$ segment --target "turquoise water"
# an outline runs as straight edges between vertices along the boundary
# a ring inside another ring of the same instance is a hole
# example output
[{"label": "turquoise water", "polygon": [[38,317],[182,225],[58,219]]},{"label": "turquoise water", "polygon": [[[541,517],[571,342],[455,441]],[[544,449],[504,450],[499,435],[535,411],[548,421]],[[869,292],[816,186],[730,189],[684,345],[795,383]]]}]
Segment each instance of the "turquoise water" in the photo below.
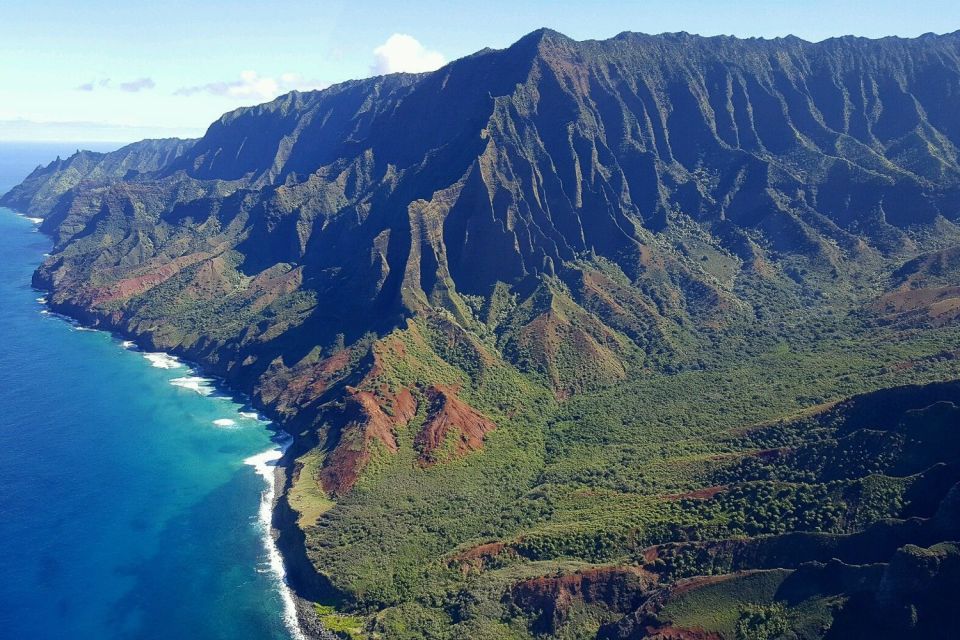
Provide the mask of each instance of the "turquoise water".
[{"label": "turquoise water", "polygon": [[[241,402],[214,391],[208,396],[170,382],[197,375],[185,367],[160,368],[107,333],[81,330],[47,313],[30,285],[30,275],[51,244],[29,221],[0,208],[0,637],[33,639],[96,638],[289,638],[277,573],[271,567],[258,514],[266,482],[245,459],[276,447],[264,422],[247,415]],[[0,145],[0,194],[24,177],[36,164],[73,151],[73,145]],[[156,364],[174,364],[155,357]]]}]

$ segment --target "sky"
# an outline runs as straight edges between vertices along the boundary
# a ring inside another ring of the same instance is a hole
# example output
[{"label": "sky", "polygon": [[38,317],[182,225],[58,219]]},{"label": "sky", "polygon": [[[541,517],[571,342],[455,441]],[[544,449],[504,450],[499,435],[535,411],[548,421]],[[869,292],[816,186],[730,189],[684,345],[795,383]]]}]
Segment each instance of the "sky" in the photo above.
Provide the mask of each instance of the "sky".
[{"label": "sky", "polygon": [[945,33],[960,29],[960,0],[673,0],[601,1],[581,0],[365,0],[341,1],[315,0],[0,0],[0,141],[131,141],[149,137],[197,137],[221,114],[241,106],[260,103],[293,89],[311,90],[349,79],[399,71],[426,71],[485,47],[503,48],[538,27],[550,27],[577,39],[607,38],[626,30],[653,33],[684,31],[706,35],[773,37],[791,34],[813,41],[841,35],[914,37],[928,32]]}]

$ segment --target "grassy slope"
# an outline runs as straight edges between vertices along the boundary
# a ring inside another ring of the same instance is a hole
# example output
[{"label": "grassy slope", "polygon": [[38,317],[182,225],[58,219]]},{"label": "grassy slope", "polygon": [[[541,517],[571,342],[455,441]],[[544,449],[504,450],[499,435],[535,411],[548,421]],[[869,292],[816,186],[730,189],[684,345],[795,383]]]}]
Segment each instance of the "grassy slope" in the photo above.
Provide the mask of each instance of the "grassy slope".
[{"label": "grassy slope", "polygon": [[[899,512],[910,482],[889,477],[824,479],[787,467],[756,478],[739,465],[762,449],[808,444],[823,434],[744,431],[857,393],[901,384],[958,378],[956,263],[921,256],[902,281],[892,273],[904,260],[960,240],[953,216],[957,165],[947,115],[932,112],[955,97],[950,93],[916,92],[917,126],[885,122],[859,142],[847,123],[831,132],[806,107],[832,112],[832,104],[795,98],[821,82],[778,66],[806,47],[796,41],[760,42],[744,79],[742,43],[726,42],[735,77],[716,83],[697,70],[708,43],[691,37],[627,37],[579,46],[556,34],[538,33],[505,52],[489,52],[453,63],[450,76],[391,76],[285,98],[222,118],[187,159],[204,170],[190,177],[150,177],[73,190],[46,224],[61,244],[40,270],[37,284],[54,288],[54,306],[189,356],[248,390],[296,433],[300,469],[289,498],[305,531],[309,557],[345,593],[344,633],[400,638],[529,637],[538,614],[504,601],[504,593],[526,578],[637,563],[645,545],[694,537],[753,536],[797,529],[845,533]],[[497,426],[466,455],[454,429],[425,465],[417,433],[430,421],[431,385],[442,385]],[[405,390],[417,402],[414,418],[392,426],[394,406],[384,406],[374,437],[350,423],[342,443],[320,404],[349,405],[355,387],[380,399]],[[876,83],[909,45],[925,60],[954,45],[896,41],[845,62],[868,67],[829,89]],[[562,637],[590,636],[619,613],[578,593],[550,631]],[[352,490],[326,496],[321,485],[328,463],[354,455],[366,465]],[[920,81],[895,63],[895,83],[853,110],[896,115],[906,85]],[[748,118],[763,140],[721,141],[723,113],[703,100],[727,102],[727,118]],[[503,549],[465,564],[456,557],[491,541]],[[680,495],[722,483],[742,485],[707,498]],[[78,177],[72,168],[48,184],[57,195]],[[328,105],[332,108],[329,128],[308,125]],[[674,52],[651,64],[645,57],[661,47]],[[739,91],[735,107],[723,88],[735,80]],[[275,151],[290,164],[266,172]],[[338,146],[345,130],[357,132],[346,149]],[[659,98],[640,96],[652,86],[667,89]],[[251,130],[263,135],[263,145],[246,144]],[[677,565],[671,578],[703,568]],[[637,151],[658,158],[647,170]],[[673,114],[654,128],[655,112]]]},{"label": "grassy slope", "polygon": [[[352,493],[337,502],[307,533],[314,562],[351,595],[354,611],[369,611],[368,631],[403,638],[405,628],[428,637],[526,637],[525,623],[502,607],[501,595],[515,580],[609,562],[626,563],[640,547],[674,539],[676,527],[721,529],[737,509],[751,510],[767,499],[764,487],[706,510],[666,497],[708,486],[718,470],[730,465],[755,446],[738,435],[743,427],[781,419],[858,393],[903,384],[960,378],[960,362],[944,354],[953,350],[960,336],[957,327],[904,329],[873,326],[859,315],[836,312],[801,316],[794,328],[752,336],[730,331],[714,351],[698,354],[711,359],[703,367],[671,375],[649,372],[561,403],[508,368],[497,367],[473,381],[464,371],[476,368],[466,361],[449,368],[423,349],[431,345],[406,338],[408,359],[393,372],[399,379],[434,378],[464,384],[472,404],[495,418],[501,427],[490,436],[482,452],[426,470],[417,465],[413,439],[423,414],[399,434],[399,454],[380,453]],[[493,540],[504,542],[517,552],[500,556],[485,572],[467,575],[447,563],[456,551]],[[592,633],[612,615],[588,606],[556,633]],[[859,529],[885,514],[886,505],[902,492],[902,487],[878,492],[881,507],[855,524]],[[304,484],[296,489],[308,512],[326,510],[330,504]],[[831,510],[850,511],[843,489],[834,488]],[[827,511],[818,523],[841,531],[837,514]],[[412,372],[404,368],[433,362],[434,370]],[[794,501],[827,500],[801,491]],[[723,618],[716,628],[729,633],[731,621]],[[799,530],[813,525],[811,520],[794,524]],[[756,517],[783,519],[781,512]],[[853,482],[857,492],[870,493]]]},{"label": "grassy slope", "polygon": [[[888,322],[871,311],[870,304],[884,289],[893,264],[849,264],[857,277],[835,282],[813,263],[798,285],[779,276],[763,278],[692,241],[690,233],[680,233],[660,250],[688,264],[702,263],[757,312],[731,307],[722,322],[694,327],[696,309],[688,304],[685,318],[671,325],[649,313],[638,326],[634,315],[584,311],[569,283],[550,277],[526,300],[495,292],[488,301],[464,298],[470,306],[455,323],[468,339],[451,340],[449,314],[440,308],[417,315],[408,325],[371,343],[382,353],[382,382],[393,389],[411,387],[422,402],[427,384],[456,386],[463,400],[493,420],[498,428],[486,436],[483,450],[430,467],[421,466],[414,438],[428,416],[424,401],[414,419],[397,433],[398,453],[375,447],[371,461],[352,492],[334,500],[320,489],[318,478],[327,451],[315,449],[299,460],[303,467],[289,498],[306,533],[309,557],[347,596],[344,607],[362,618],[364,633],[395,637],[529,637],[528,613],[505,606],[501,596],[518,579],[600,564],[633,562],[642,546],[673,540],[689,529],[717,535],[737,511],[752,511],[769,486],[707,510],[667,497],[709,486],[719,470],[734,462],[754,445],[731,434],[748,426],[789,416],[858,393],[891,386],[960,377],[960,365],[954,356],[959,330],[950,323]],[[107,306],[106,311],[123,310],[129,330],[146,329],[159,348],[198,345],[202,339],[229,341],[247,325],[262,324],[275,334],[302,321],[318,303],[310,292],[281,284],[295,273],[279,264],[271,281],[259,288],[236,268],[239,257],[229,251],[201,266],[191,266],[146,292]],[[495,540],[513,549],[481,572],[465,575],[452,557],[459,552]],[[590,634],[614,616],[598,604],[573,613],[556,634]],[[629,295],[608,283],[631,284],[617,268],[601,259],[579,262],[582,272],[607,278],[602,294]],[[189,251],[217,248],[222,230],[213,224]],[[781,514],[755,513],[757,532]],[[626,337],[635,326],[650,341],[643,345]],[[111,246],[112,225],[102,226],[102,245]],[[834,508],[847,509],[841,495],[831,495]],[[536,321],[546,330],[524,333]],[[663,283],[638,283],[655,292]],[[833,514],[823,512],[821,520],[829,526]]]}]

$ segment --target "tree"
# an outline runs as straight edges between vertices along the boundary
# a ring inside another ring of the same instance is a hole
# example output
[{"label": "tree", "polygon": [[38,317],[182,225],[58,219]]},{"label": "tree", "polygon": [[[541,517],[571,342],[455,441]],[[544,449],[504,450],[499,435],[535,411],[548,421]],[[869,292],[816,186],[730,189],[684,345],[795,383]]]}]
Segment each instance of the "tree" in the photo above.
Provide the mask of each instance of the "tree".
[{"label": "tree", "polygon": [[781,637],[789,629],[785,607],[779,603],[768,605],[751,604],[740,605],[740,611],[735,630],[737,640],[773,640]]}]

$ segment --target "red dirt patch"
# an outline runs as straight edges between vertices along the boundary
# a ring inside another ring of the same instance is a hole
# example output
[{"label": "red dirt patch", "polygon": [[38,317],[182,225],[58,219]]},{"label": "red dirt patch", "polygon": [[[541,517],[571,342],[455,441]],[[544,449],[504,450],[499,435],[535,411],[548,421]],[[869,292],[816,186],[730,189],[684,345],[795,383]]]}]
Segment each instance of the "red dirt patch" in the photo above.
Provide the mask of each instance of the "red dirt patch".
[{"label": "red dirt patch", "polygon": [[307,405],[320,397],[337,381],[348,373],[346,369],[350,363],[353,352],[349,349],[343,349],[317,362],[302,362],[288,368],[279,363],[272,368],[271,375],[266,377],[260,392],[262,399],[283,415],[292,415],[295,411],[295,407]]},{"label": "red dirt patch", "polygon": [[342,426],[338,443],[327,459],[321,474],[321,481],[324,490],[332,494],[342,495],[351,489],[371,456],[371,447],[380,442],[390,452],[396,452],[398,448],[394,430],[407,424],[416,413],[417,403],[409,389],[403,388],[394,395],[386,394],[379,395],[349,387],[340,419]]},{"label": "red dirt patch", "polygon": [[649,626],[645,628],[644,638],[651,640],[724,640],[722,635],[715,632],[708,632],[702,629],[696,628],[680,628],[668,625],[664,626]]},{"label": "red dirt patch", "polygon": [[92,289],[89,293],[89,302],[92,307],[141,294],[173,277],[183,269],[198,262],[213,257],[208,253],[196,253],[181,257],[140,275],[120,280],[107,286]]},{"label": "red dirt patch", "polygon": [[475,572],[481,572],[487,568],[495,559],[509,549],[505,543],[497,541],[479,545],[453,555],[447,562],[448,566],[459,568],[464,575]]},{"label": "red dirt patch", "polygon": [[543,576],[518,582],[510,590],[510,599],[518,607],[528,612],[541,612],[535,624],[538,632],[552,632],[566,620],[571,606],[576,600],[587,604],[601,602],[611,609],[625,613],[635,610],[642,602],[646,594],[656,583],[656,576],[636,567],[620,567],[611,566],[593,568],[557,576]]},{"label": "red dirt patch", "polygon": [[286,272],[280,273],[273,269],[269,269],[257,275],[250,284],[246,295],[251,298],[250,306],[252,311],[258,312],[281,297],[297,290],[302,286],[303,278],[303,267],[296,267]]},{"label": "red dirt patch", "polygon": [[428,417],[415,442],[421,453],[420,459],[421,464],[428,465],[438,462],[435,454],[450,437],[454,438],[454,456],[459,457],[473,451],[482,449],[485,435],[497,427],[494,422],[460,399],[453,388],[444,386],[430,386],[426,392],[430,406]]},{"label": "red dirt patch", "polygon": [[703,587],[728,581],[736,577],[736,574],[722,574],[724,575],[700,576],[678,581],[670,590],[670,597],[672,598]]},{"label": "red dirt patch", "polygon": [[942,286],[940,287],[925,287],[913,289],[902,287],[883,296],[873,304],[874,309],[892,319],[900,321],[917,321],[927,322],[936,326],[945,326],[960,320],[960,286]]},{"label": "red dirt patch", "polygon": [[502,552],[506,545],[502,542],[491,542],[474,547],[453,556],[452,560],[457,561],[462,561],[473,560],[479,558],[495,556]]},{"label": "red dirt patch", "polygon": [[626,378],[626,366],[615,351],[619,346],[616,336],[612,330],[571,302],[565,310],[559,310],[553,305],[522,328],[518,336],[518,343],[528,354],[535,367],[546,374],[557,399],[563,401],[597,381],[613,382]]}]

